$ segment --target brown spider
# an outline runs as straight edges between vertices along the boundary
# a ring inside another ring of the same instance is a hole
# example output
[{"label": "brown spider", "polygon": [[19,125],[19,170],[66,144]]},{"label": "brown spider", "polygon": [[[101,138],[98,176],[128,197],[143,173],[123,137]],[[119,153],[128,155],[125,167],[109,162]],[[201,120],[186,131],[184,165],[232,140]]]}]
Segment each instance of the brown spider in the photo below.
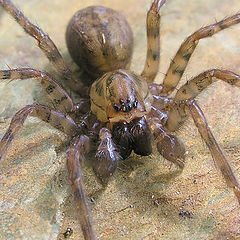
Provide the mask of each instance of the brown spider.
[{"label": "brown spider", "polygon": [[[180,140],[168,132],[177,130],[186,118],[189,110],[204,140],[208,146],[228,185],[232,188],[240,202],[240,193],[239,186],[227,162],[210,131],[203,115],[194,98],[202,91],[213,82],[212,78],[216,77],[232,85],[240,86],[239,76],[231,72],[217,69],[209,70],[194,78],[180,88],[173,99],[167,97],[176,87],[198,42],[202,38],[211,36],[217,32],[240,22],[240,14],[235,15],[212,25],[202,28],[189,37],[181,46],[170,66],[162,85],[152,83],[158,71],[159,59],[159,11],[165,0],[155,0],[152,5],[147,17],[148,27],[148,53],[146,63],[141,76],[136,75],[128,70],[122,70],[118,67],[125,68],[131,57],[131,47],[123,65],[118,65],[117,69],[104,69],[107,73],[94,82],[90,90],[91,110],[90,112],[88,100],[83,99],[79,104],[75,105],[67,93],[49,74],[30,68],[7,70],[0,72],[1,79],[18,79],[35,78],[40,81],[47,93],[54,101],[55,109],[37,104],[26,106],[13,117],[9,128],[0,143],[0,160],[4,157],[10,145],[22,126],[28,115],[35,116],[41,119],[74,138],[73,142],[67,153],[67,164],[74,195],[79,205],[79,213],[83,232],[86,239],[95,239],[88,208],[86,204],[86,200],[79,161],[84,159],[84,155],[93,151],[97,151],[93,168],[96,174],[103,184],[106,184],[116,168],[119,161],[128,157],[132,150],[139,155],[149,155],[152,151],[151,136],[156,139],[158,151],[168,160],[183,168],[185,150]],[[1,4],[16,20],[22,26],[26,32],[38,40],[40,47],[59,71],[69,82],[73,79],[71,71],[65,64],[53,42],[37,27],[31,24],[11,2],[1,0]],[[94,54],[93,50],[99,50],[105,58],[112,57],[109,53],[111,49],[108,45],[105,51],[93,44],[93,49],[86,50],[86,46],[81,54],[85,60],[90,60],[89,56],[84,55],[86,51]],[[71,34],[81,33],[84,40],[78,39],[83,42],[87,39],[88,31],[76,28],[74,24],[68,29],[67,38],[68,43]],[[90,63],[84,67],[91,75],[98,75],[102,72],[94,64],[89,69]],[[103,8],[90,8],[92,20],[97,11],[102,12],[109,10]],[[83,86],[73,80],[70,85],[75,87],[83,95]],[[107,34],[100,32],[103,45],[108,41]],[[70,43],[69,49],[72,55],[77,51]],[[73,40],[81,37],[74,35]],[[132,38],[130,34],[129,40],[130,44]],[[105,65],[100,60],[101,66]],[[80,64],[86,63],[81,60]]]}]

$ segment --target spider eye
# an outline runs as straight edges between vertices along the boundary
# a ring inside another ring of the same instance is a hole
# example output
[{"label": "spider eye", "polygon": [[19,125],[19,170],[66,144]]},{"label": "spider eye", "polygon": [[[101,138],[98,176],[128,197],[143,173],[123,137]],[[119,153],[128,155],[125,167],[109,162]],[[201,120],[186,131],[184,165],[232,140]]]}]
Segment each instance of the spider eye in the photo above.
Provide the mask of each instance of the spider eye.
[{"label": "spider eye", "polygon": [[138,103],[139,102],[135,99],[132,104],[133,107],[136,108]]},{"label": "spider eye", "polygon": [[122,105],[124,105],[124,103],[123,99],[119,99],[119,103]]},{"label": "spider eye", "polygon": [[114,106],[114,108],[117,112],[121,110],[120,106],[116,104],[114,104],[113,108]]}]

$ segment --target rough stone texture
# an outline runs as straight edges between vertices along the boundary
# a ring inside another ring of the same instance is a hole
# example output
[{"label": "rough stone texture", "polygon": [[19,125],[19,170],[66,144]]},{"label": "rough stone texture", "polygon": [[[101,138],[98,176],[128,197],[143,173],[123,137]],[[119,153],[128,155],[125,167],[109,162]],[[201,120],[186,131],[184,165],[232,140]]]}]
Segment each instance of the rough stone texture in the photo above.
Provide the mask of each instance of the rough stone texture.
[{"label": "rough stone texture", "polygon": [[[87,190],[92,198],[91,205],[97,235],[102,239],[236,239],[240,239],[240,208],[232,191],[228,189],[220,174],[215,167],[208,150],[202,141],[192,121],[190,119],[178,134],[185,143],[188,153],[184,170],[180,172],[160,156],[155,154],[150,157],[133,156],[122,164],[106,189],[102,191],[91,170],[84,166],[84,173]],[[64,135],[36,119],[30,118],[22,132],[9,151],[6,161],[0,167],[0,239],[63,239],[63,234],[69,226],[73,229],[73,235],[68,239],[81,239],[81,230],[75,214],[65,168],[65,154],[67,139]],[[135,35],[135,51],[131,68],[137,72],[142,70],[145,58],[145,17],[151,0],[130,0],[126,1],[116,0],[91,0],[87,1],[71,0],[37,0],[25,1],[15,0],[16,3],[30,19],[50,35],[68,62],[73,65],[66,49],[64,34],[68,20],[78,9],[91,5],[104,5],[120,11],[127,17]],[[161,67],[156,80],[160,83],[171,59],[184,39],[191,33],[201,27],[240,11],[240,0],[214,0],[210,1],[204,0],[169,0],[162,10],[161,35]],[[199,102],[207,118],[215,137],[226,154],[239,181],[240,177],[239,137],[240,99],[239,89],[230,87],[223,83],[217,82],[199,97]],[[230,70],[240,73],[240,26],[235,26],[216,35],[210,39],[201,40],[183,77],[183,82],[195,75],[207,69],[216,67]],[[6,69],[8,64],[11,68],[29,66],[54,73],[48,62],[36,45],[35,41],[26,35],[12,19],[1,10],[0,15],[0,69]],[[31,103],[39,96],[39,86],[32,80],[7,84],[0,84],[0,138],[10,123],[11,116],[24,105]],[[185,217],[179,216],[186,213]]]}]

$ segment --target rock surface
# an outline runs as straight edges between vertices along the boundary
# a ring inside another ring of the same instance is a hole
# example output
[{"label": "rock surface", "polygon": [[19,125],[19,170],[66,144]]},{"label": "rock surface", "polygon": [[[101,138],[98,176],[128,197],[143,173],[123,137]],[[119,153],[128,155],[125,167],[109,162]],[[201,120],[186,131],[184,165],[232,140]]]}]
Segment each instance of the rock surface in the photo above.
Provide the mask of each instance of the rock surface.
[{"label": "rock surface", "polygon": [[[169,163],[156,153],[149,157],[133,156],[122,164],[106,189],[102,191],[91,170],[84,166],[84,176],[88,193],[92,200],[90,204],[97,234],[100,239],[227,239],[240,239],[240,208],[234,195],[227,187],[218,170],[217,171],[207,148],[201,139],[193,123],[190,119],[177,135],[183,139],[188,153],[184,170],[180,173],[175,166],[170,167]],[[65,166],[67,139],[65,135],[34,118],[29,118],[25,127],[9,151],[6,159],[0,168],[0,240],[30,239],[64,239],[63,234],[69,226],[74,231],[68,239],[82,239],[78,218],[74,214],[74,204],[71,199],[71,192],[68,181]],[[127,1],[115,0],[91,0],[87,1],[69,0],[38,0],[25,1],[15,0],[15,2],[31,20],[49,34],[69,64],[72,65],[65,43],[65,30],[68,21],[77,10],[90,5],[104,5],[120,11],[125,15],[132,26],[135,38],[135,46],[131,69],[139,73],[144,65],[146,49],[145,22],[146,14],[151,2],[150,0],[131,0]],[[232,0],[230,5],[228,0],[204,0],[194,1],[168,0],[161,12],[161,62],[157,82],[161,82],[171,59],[184,39],[200,27],[205,26],[239,11],[240,7],[240,0]],[[239,127],[240,117],[240,89],[230,87],[223,83],[217,82],[197,98],[217,140],[224,151],[239,181],[240,181],[240,131]],[[182,79],[182,83],[206,69],[215,68],[228,69],[240,74],[240,24],[220,33],[209,39],[201,40]],[[38,48],[34,40],[26,35],[22,29],[0,8],[0,69],[23,67],[31,67],[48,71],[56,76],[48,61]],[[35,101],[39,96],[39,87],[32,79],[4,84],[0,82],[0,138],[4,134],[14,113],[22,107]]]}]

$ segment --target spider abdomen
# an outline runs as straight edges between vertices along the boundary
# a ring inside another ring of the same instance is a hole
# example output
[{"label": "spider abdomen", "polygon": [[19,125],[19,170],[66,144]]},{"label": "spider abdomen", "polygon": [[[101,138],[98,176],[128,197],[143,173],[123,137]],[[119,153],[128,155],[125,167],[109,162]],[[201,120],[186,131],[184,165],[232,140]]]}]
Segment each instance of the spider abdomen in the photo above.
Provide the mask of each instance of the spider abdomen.
[{"label": "spider abdomen", "polygon": [[68,25],[66,33],[66,41],[70,54],[75,62],[86,71],[94,77],[100,77],[103,73],[115,70],[121,68],[127,68],[131,60],[133,48],[133,36],[132,31],[127,21],[123,15],[118,12],[106,7],[100,6],[91,6],[79,11],[73,16]]}]

